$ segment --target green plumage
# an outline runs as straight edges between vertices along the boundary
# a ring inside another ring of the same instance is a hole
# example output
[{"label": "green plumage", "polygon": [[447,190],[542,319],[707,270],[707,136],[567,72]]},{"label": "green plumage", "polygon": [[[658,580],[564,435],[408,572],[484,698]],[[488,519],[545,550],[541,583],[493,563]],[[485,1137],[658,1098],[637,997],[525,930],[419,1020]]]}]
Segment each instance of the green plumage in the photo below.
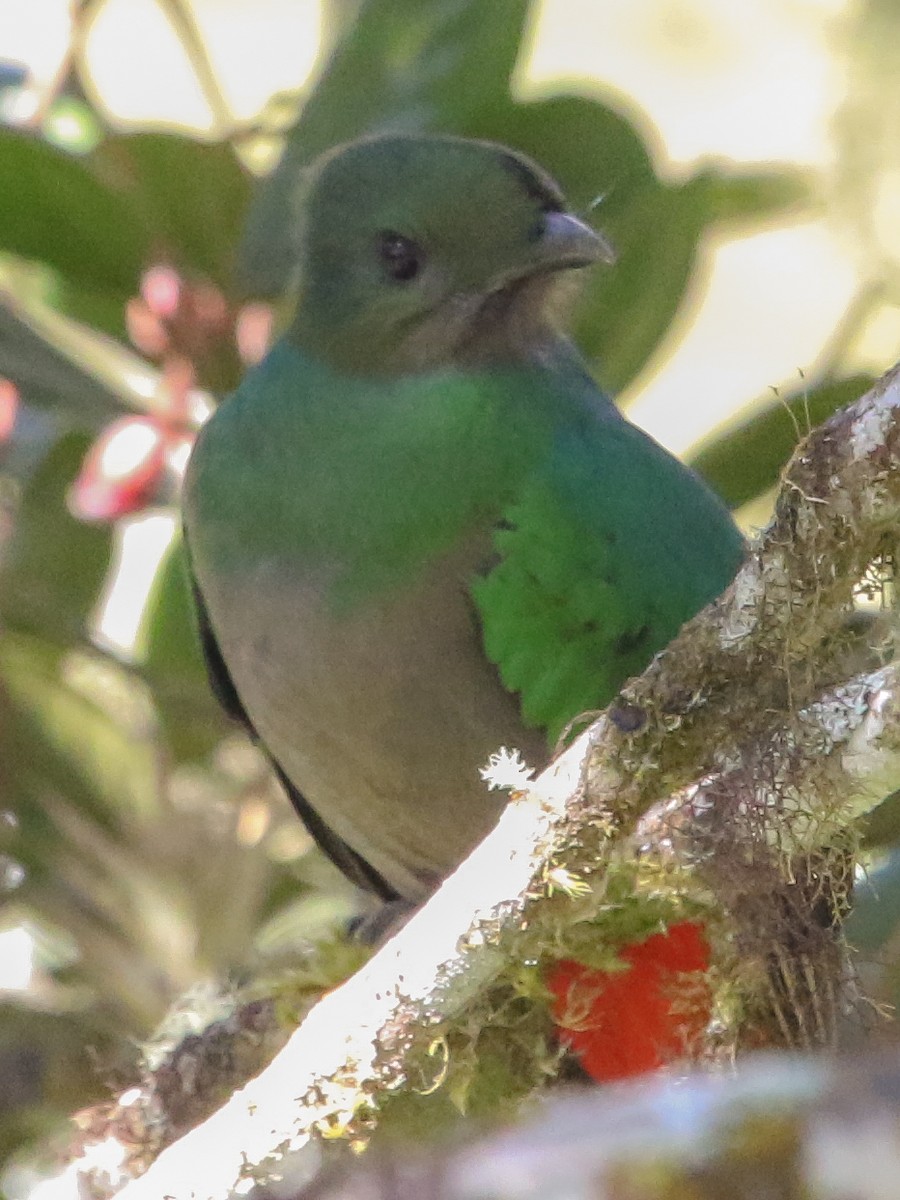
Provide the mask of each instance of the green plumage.
[{"label": "green plumage", "polygon": [[590,380],[572,347],[554,328],[553,303],[561,278],[605,255],[603,242],[565,212],[559,191],[536,167],[502,148],[450,139],[386,138],[345,147],[317,164],[305,197],[305,285],[295,325],[201,432],[185,485],[185,526],[213,681],[226,704],[263,741],[315,836],[350,875],[386,896],[420,897],[482,837],[498,815],[497,803],[480,782],[477,770],[500,744],[520,747],[537,766],[569,719],[609,702],[618,688],[729,582],[742,556],[742,541],[725,509],[690,471],[623,418]]}]

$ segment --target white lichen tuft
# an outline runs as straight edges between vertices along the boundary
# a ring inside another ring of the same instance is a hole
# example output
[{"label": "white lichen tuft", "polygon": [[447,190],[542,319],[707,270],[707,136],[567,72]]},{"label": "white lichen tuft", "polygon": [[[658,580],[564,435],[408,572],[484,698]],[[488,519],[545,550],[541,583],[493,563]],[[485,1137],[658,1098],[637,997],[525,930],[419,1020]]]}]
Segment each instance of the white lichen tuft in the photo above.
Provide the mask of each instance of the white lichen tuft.
[{"label": "white lichen tuft", "polygon": [[518,750],[501,747],[497,752],[491,755],[486,766],[480,769],[480,776],[487,783],[489,790],[507,790],[514,793],[527,790],[535,772],[524,763]]}]

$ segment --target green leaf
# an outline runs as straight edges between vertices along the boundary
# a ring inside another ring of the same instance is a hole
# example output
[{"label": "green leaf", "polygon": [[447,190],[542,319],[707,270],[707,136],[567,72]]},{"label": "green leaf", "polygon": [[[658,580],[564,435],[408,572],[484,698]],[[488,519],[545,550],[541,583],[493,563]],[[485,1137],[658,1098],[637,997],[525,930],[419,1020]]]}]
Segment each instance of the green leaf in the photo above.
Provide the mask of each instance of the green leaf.
[{"label": "green leaf", "polygon": [[125,298],[121,293],[101,292],[87,286],[82,286],[70,279],[56,274],[51,294],[46,300],[54,310],[96,331],[109,335],[121,342],[129,341],[126,323]]},{"label": "green leaf", "polygon": [[415,129],[459,127],[467,115],[507,95],[530,5],[529,0],[501,0],[488,6],[479,0],[366,0],[349,30],[331,56],[290,137],[291,153],[311,157],[339,141],[388,125]]},{"label": "green leaf", "polygon": [[28,259],[43,261],[71,279],[98,290],[126,295],[132,292],[148,254],[148,233],[141,221],[132,198],[98,180],[91,170],[90,159],[75,157],[31,135],[13,132],[0,126],[0,161],[3,165],[0,192],[0,248]]},{"label": "green leaf", "polygon": [[90,442],[84,435],[71,432],[58,441],[29,480],[15,518],[15,528],[0,560],[0,620],[13,629],[39,634],[58,645],[70,645],[84,640],[87,619],[97,600],[106,575],[110,554],[111,534],[109,528],[87,525],[75,519],[66,508],[66,493],[77,473]]},{"label": "green leaf", "polygon": [[509,77],[516,61],[524,24],[530,8],[529,0],[419,0],[365,0],[353,24],[333,52],[290,135],[281,163],[259,192],[253,205],[239,256],[240,279],[249,294],[276,295],[283,291],[296,264],[295,219],[291,200],[304,167],[315,156],[339,142],[387,128],[411,130],[462,130],[473,113],[501,102],[508,95]]},{"label": "green leaf", "polygon": [[777,170],[753,171],[743,172],[735,168],[735,173],[707,173],[709,184],[708,202],[711,216],[716,220],[727,221],[754,222],[784,215],[787,210],[810,206],[815,190],[815,181],[811,172],[785,167]]},{"label": "green leaf", "polygon": [[801,388],[771,401],[765,409],[737,427],[722,434],[695,455],[690,463],[723,498],[731,507],[736,508],[758,496],[776,483],[800,437],[826,419],[835,411],[861,396],[874,382],[873,376],[856,375],[808,388]]},{"label": "green leaf", "polygon": [[166,740],[176,758],[182,760],[199,759],[208,753],[231,727],[213,695],[207,675],[199,639],[197,621],[190,590],[188,570],[182,542],[179,536],[173,541],[158,571],[148,599],[139,638],[138,652],[144,674],[153,690]]},{"label": "green leaf", "polygon": [[[203,143],[180,135],[142,133],[107,137],[89,157],[95,176],[107,181],[109,186],[129,196],[139,228],[145,229],[153,260],[167,259],[180,269],[205,274],[225,289],[231,283],[234,251],[246,213],[250,192],[250,180],[229,143]],[[149,254],[145,254],[141,265],[149,264]]]},{"label": "green leaf", "polygon": [[571,206],[577,211],[585,211],[602,195],[603,201],[590,216],[600,228],[604,227],[609,214],[627,211],[631,198],[645,188],[657,185],[647,148],[633,124],[617,111],[595,100],[577,96],[558,97],[517,105],[507,98],[496,104],[478,110],[459,132],[508,144],[533,157],[559,181]]},{"label": "green leaf", "polygon": [[151,134],[111,135],[86,156],[75,157],[33,136],[0,129],[0,152],[4,182],[0,195],[0,249],[50,265],[75,289],[121,302],[136,291],[142,270],[154,259],[168,258],[181,268],[207,275],[222,286],[230,284],[234,251],[249,200],[250,181],[229,143],[207,144],[179,135]]}]

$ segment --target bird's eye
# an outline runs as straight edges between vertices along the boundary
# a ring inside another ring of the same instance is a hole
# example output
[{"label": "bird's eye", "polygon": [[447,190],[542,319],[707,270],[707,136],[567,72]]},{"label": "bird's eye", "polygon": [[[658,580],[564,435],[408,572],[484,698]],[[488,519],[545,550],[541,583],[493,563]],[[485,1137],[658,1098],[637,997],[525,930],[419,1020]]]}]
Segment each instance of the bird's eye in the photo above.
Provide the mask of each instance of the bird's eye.
[{"label": "bird's eye", "polygon": [[405,283],[415,278],[421,269],[423,258],[422,251],[415,241],[395,231],[384,231],[379,235],[378,244],[380,257],[389,276],[395,281]]}]

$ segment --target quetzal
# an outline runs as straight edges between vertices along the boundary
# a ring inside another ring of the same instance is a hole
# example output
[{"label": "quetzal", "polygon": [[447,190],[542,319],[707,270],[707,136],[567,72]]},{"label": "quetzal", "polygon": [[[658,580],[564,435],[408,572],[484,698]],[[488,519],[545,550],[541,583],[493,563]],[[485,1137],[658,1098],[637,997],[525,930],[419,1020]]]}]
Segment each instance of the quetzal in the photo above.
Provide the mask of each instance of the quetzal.
[{"label": "quetzal", "polygon": [[612,257],[605,241],[569,211],[556,182],[528,158],[498,145],[448,137],[394,135],[339,146],[312,164],[296,209],[301,291],[293,324],[200,432],[184,484],[184,525],[208,667],[219,699],[261,742],[312,836],[349,877],[385,899],[422,900],[492,827],[502,806],[478,774],[492,752],[505,744],[539,767],[567,721],[607,703],[691,617],[729,583],[743,555],[743,541],[726,509],[697,476],[623,416],[597,386],[560,326],[559,305],[577,271]]}]

